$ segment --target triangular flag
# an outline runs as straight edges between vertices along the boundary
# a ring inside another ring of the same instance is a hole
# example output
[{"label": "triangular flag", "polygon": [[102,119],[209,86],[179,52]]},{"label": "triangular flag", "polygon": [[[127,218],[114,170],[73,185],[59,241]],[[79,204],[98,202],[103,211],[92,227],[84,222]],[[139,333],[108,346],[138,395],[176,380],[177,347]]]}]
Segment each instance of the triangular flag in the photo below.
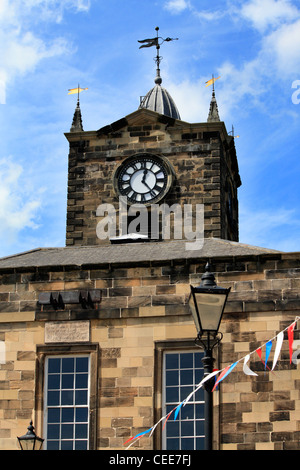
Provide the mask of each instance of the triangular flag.
[{"label": "triangular flag", "polygon": [[272,340],[271,340],[266,343],[266,347],[265,364],[265,370],[267,366],[267,362],[272,348]]},{"label": "triangular flag", "polygon": [[197,388],[192,392],[191,392],[185,400],[184,402],[184,406],[197,391],[202,387],[204,383],[216,375],[221,371],[218,370],[214,370],[213,372],[205,376],[200,382],[197,386]]},{"label": "triangular flag", "polygon": [[163,426],[163,431],[169,418],[174,410],[174,409],[170,411],[167,416],[165,420],[165,422]]},{"label": "triangular flag", "polygon": [[152,427],[150,428],[149,429],[138,434],[133,437],[129,438],[123,445],[124,445],[133,440],[139,438],[148,433],[152,430]]},{"label": "triangular flag", "polygon": [[174,416],[174,421],[177,419],[179,412],[181,408],[184,403],[184,401],[182,402],[177,406]]},{"label": "triangular flag", "polygon": [[250,354],[249,354],[245,357],[244,361],[243,370],[243,372],[247,375],[257,376],[259,374],[257,374],[250,369],[247,364],[250,358]]},{"label": "triangular flag", "polygon": [[231,365],[226,367],[222,372],[218,378],[212,390],[212,392],[216,389],[217,385],[228,375],[230,374],[233,369],[237,364],[239,362],[235,362],[235,363]]},{"label": "triangular flag", "polygon": [[296,324],[296,322],[295,322],[289,326],[288,329],[288,339],[289,345],[290,361],[290,365],[292,361],[293,346],[294,332],[294,331]]},{"label": "triangular flag", "polygon": [[284,337],[284,334],[282,330],[277,336],[277,339],[275,351],[274,355],[272,368],[271,370],[273,371],[276,365],[281,349]]},{"label": "triangular flag", "polygon": [[257,348],[259,349],[256,349],[256,351],[261,361],[263,362],[262,357],[262,352],[261,348]]}]

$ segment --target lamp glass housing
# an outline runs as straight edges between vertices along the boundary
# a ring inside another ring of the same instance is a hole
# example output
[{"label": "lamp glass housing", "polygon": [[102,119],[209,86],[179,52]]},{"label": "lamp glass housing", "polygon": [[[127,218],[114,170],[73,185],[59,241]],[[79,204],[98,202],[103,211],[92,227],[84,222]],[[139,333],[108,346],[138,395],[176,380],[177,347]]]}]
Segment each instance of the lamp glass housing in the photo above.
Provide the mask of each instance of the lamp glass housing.
[{"label": "lamp glass housing", "polygon": [[27,429],[28,429],[27,433],[26,434],[22,436],[17,438],[20,446],[21,450],[41,450],[44,441],[45,440],[35,435],[34,428],[32,425],[32,421]]},{"label": "lamp glass housing", "polygon": [[230,289],[227,289],[220,287],[205,288],[201,286],[197,287],[191,286],[191,293],[189,301],[189,304],[194,321],[197,330],[198,336],[209,333],[215,336],[218,332],[219,328],[226,302]]}]

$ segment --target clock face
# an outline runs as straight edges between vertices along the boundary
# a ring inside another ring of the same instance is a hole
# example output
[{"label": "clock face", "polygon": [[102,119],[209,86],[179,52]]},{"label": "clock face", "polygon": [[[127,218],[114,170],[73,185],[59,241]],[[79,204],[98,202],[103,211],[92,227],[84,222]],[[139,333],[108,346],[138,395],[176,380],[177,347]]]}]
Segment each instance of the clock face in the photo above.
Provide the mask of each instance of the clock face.
[{"label": "clock face", "polygon": [[158,201],[166,195],[170,187],[172,178],[172,173],[169,166],[166,161],[154,155],[143,154],[128,158],[121,166],[116,173],[115,180],[115,186],[118,193],[123,196],[126,196],[130,204],[137,203],[148,205]]}]

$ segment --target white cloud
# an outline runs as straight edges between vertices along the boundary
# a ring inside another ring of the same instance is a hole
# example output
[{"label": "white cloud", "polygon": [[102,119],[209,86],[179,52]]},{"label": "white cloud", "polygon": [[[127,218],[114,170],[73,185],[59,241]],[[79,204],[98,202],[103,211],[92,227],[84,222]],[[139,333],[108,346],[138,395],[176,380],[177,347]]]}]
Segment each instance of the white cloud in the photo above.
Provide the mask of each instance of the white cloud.
[{"label": "white cloud", "polygon": [[3,159],[0,160],[0,178],[1,182],[0,191],[0,240],[11,243],[17,236],[19,232],[26,228],[36,229],[38,226],[35,220],[39,208],[41,203],[36,194],[32,196],[33,191],[29,180],[22,166],[11,159]]},{"label": "white cloud", "polygon": [[267,210],[257,210],[250,209],[241,204],[240,211],[240,221],[239,225],[240,229],[240,242],[262,247],[281,250],[291,250],[291,244],[292,240],[287,240],[287,233],[291,233],[292,228],[294,237],[293,247],[298,245],[299,249],[299,221],[295,210],[291,209],[279,208],[273,211]]},{"label": "white cloud", "polygon": [[[249,112],[251,107],[255,105],[257,109],[261,106],[260,99],[261,94],[265,91],[266,84],[264,78],[265,68],[258,57],[252,61],[246,62],[239,68],[230,62],[226,61],[216,70],[216,74],[221,76],[216,85],[216,97],[219,108],[220,120],[225,121],[231,117],[236,109],[245,115]],[[191,122],[205,122],[208,116],[212,90],[212,87],[206,88],[205,85],[206,77],[201,77],[195,83],[188,79],[176,84],[168,83],[167,88],[174,100],[179,110],[182,119]],[[245,106],[244,98],[247,98],[247,106]]]},{"label": "white cloud", "polygon": [[169,83],[167,85],[167,89],[176,103],[182,120],[189,122],[202,122],[207,120],[209,109],[210,94],[207,88],[204,87],[205,80],[200,78],[197,82],[191,82],[188,78],[179,84]]},{"label": "white cloud", "polygon": [[300,18],[292,24],[287,24],[283,25],[264,39],[264,56],[269,55],[274,60],[274,64],[280,73],[286,75],[294,75],[299,73],[300,63]]},{"label": "white cloud", "polygon": [[252,0],[243,5],[240,11],[240,15],[252,23],[255,28],[262,32],[269,27],[275,28],[285,22],[293,22],[297,18],[299,18],[299,10],[288,0]]},{"label": "white cloud", "polygon": [[181,12],[188,8],[190,8],[190,2],[186,0],[168,0],[165,4],[165,8],[171,12],[176,14]]},{"label": "white cloud", "polygon": [[4,104],[6,100],[6,87],[8,83],[11,84],[16,77],[27,73],[33,70],[42,59],[61,55],[68,52],[72,46],[62,37],[55,37],[47,41],[33,32],[34,25],[38,22],[61,22],[65,10],[72,10],[76,12],[84,12],[88,10],[90,6],[90,0],[1,0],[0,5],[0,54],[1,58],[0,73],[0,103]]}]

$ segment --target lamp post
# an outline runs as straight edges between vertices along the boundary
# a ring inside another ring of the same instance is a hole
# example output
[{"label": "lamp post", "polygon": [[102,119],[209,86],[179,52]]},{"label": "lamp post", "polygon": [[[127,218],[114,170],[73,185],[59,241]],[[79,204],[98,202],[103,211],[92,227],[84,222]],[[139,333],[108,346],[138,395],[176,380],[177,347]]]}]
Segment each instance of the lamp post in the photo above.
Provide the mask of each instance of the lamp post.
[{"label": "lamp post", "polygon": [[[197,331],[197,336],[195,343],[204,349],[205,353],[202,360],[204,368],[204,377],[212,372],[214,360],[212,353],[213,348],[221,341],[223,335],[218,331],[230,289],[223,288],[217,286],[214,275],[211,271],[211,267],[208,262],[205,268],[205,272],[202,277],[200,287],[191,286],[191,292],[189,300],[189,305]],[[212,390],[214,380],[209,380],[204,384],[205,408],[205,450],[212,450],[213,446],[213,397]]]},{"label": "lamp post", "polygon": [[21,450],[41,450],[44,441],[45,440],[41,438],[37,436],[36,436],[33,425],[32,420],[31,420],[29,425],[27,429],[27,433],[21,437],[17,437]]}]

